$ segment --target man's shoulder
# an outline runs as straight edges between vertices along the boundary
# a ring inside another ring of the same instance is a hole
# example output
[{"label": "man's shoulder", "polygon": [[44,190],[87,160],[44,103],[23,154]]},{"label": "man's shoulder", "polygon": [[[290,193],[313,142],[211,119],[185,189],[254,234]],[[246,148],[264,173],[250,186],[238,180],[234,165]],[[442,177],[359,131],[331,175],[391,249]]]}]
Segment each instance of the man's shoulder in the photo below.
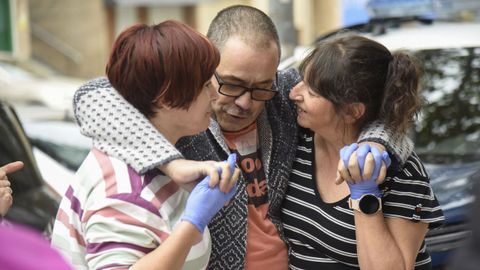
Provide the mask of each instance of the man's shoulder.
[{"label": "man's shoulder", "polygon": [[291,88],[297,84],[301,79],[301,77],[297,69],[293,68],[288,68],[290,69],[282,70],[278,71],[277,76],[278,81],[276,82],[278,83],[277,87],[280,88]]}]

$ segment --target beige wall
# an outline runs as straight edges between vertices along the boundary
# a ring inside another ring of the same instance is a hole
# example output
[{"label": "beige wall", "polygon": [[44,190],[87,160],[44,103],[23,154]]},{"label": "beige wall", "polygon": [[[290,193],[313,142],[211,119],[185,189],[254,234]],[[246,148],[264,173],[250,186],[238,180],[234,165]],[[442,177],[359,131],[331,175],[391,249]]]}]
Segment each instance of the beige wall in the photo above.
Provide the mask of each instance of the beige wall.
[{"label": "beige wall", "polygon": [[251,2],[247,0],[242,1],[226,0],[212,0],[206,1],[201,3],[194,8],[195,16],[195,26],[198,31],[203,34],[206,34],[210,23],[216,15],[220,10],[231,5],[240,4],[248,5]]},{"label": "beige wall", "polygon": [[[104,74],[104,69],[112,41],[126,26],[138,21],[138,8],[133,6],[115,6],[110,14],[110,20],[107,19],[107,12],[102,0],[29,0],[30,19],[32,26],[32,57],[39,59],[65,74],[79,77],[90,78]],[[209,24],[219,10],[231,5],[240,4],[255,6],[268,14],[269,0],[202,0],[195,6],[158,6],[148,7],[146,11],[147,23],[157,23],[166,19],[176,19],[190,24],[200,32],[206,34]],[[307,45],[314,41],[318,35],[340,25],[340,0],[293,0],[294,25],[298,31],[299,45]],[[27,3],[28,0],[17,0],[18,3]],[[22,24],[28,26],[28,22]]]},{"label": "beige wall", "polygon": [[320,35],[329,31],[340,27],[341,23],[341,13],[340,15],[341,4],[341,0],[323,0],[319,1],[315,0],[296,0],[294,3],[294,24],[298,31],[298,45],[307,45],[312,43]]},{"label": "beige wall", "polygon": [[108,34],[106,24],[106,16],[102,1],[96,0],[63,0],[59,1],[49,0],[43,0],[41,1],[30,1],[30,16],[32,27],[32,39],[33,57],[38,59],[46,63],[65,74],[87,78],[103,75],[109,49],[108,40]]},{"label": "beige wall", "polygon": [[[320,35],[333,29],[340,27],[341,23],[341,0],[293,0],[294,24],[298,32],[298,45],[306,45],[310,44]],[[260,9],[268,14],[269,0],[245,0],[241,1],[229,0],[211,0],[200,3],[195,9],[196,19],[196,28],[202,33],[206,34],[209,24],[219,10],[231,5],[240,4],[250,5]]]}]

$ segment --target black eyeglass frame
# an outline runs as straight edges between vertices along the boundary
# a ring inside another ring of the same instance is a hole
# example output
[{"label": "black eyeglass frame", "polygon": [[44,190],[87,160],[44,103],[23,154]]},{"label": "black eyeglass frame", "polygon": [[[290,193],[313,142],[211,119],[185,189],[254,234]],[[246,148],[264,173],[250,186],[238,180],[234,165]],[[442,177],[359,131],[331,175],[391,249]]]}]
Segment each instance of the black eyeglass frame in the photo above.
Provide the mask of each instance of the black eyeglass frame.
[{"label": "black eyeglass frame", "polygon": [[[214,75],[219,85],[218,92],[223,95],[237,98],[245,94],[246,91],[250,92],[250,95],[252,100],[261,101],[267,101],[273,99],[278,93],[278,91],[270,89],[250,87],[246,87],[241,85],[226,83],[221,79],[217,72],[214,72]],[[243,90],[240,94],[236,95],[226,94],[221,91],[222,87],[222,86],[227,85],[229,86],[242,88]],[[255,91],[263,91],[271,93],[273,93],[272,97],[268,99],[255,99],[253,93]],[[275,80],[274,84],[278,86],[278,72],[276,72],[275,75]]]}]

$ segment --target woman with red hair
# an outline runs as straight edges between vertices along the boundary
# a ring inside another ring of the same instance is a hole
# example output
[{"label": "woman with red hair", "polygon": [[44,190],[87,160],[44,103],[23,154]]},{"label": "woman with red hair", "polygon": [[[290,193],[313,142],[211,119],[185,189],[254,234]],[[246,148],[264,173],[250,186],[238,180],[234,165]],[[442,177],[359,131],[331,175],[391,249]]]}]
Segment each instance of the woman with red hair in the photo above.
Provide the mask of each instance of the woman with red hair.
[{"label": "woman with red hair", "polygon": [[[182,267],[193,269],[205,268],[208,263],[211,246],[207,225],[211,219],[235,193],[239,170],[234,168],[235,156],[230,156],[227,162],[206,162],[208,176],[197,184],[190,194],[155,166],[145,171],[138,171],[118,159],[104,153],[94,147],[84,161],[63,198],[57,216],[51,241],[77,269],[178,269]],[[173,21],[166,21],[152,26],[136,24],[123,31],[115,42],[106,69],[107,79],[98,79],[98,84],[111,85],[124,97],[115,102],[101,105],[115,108],[120,112],[131,106],[141,111],[145,118],[139,119],[123,113],[124,122],[150,121],[173,146],[180,137],[196,134],[207,129],[210,121],[210,102],[218,97],[211,80],[220,59],[219,52],[205,37],[186,25]],[[120,141],[137,134],[139,130],[121,130],[118,137],[111,137],[112,141]],[[86,106],[93,112],[103,109]],[[221,188],[216,184],[219,179],[221,173]],[[154,144],[150,150],[156,152]]]}]

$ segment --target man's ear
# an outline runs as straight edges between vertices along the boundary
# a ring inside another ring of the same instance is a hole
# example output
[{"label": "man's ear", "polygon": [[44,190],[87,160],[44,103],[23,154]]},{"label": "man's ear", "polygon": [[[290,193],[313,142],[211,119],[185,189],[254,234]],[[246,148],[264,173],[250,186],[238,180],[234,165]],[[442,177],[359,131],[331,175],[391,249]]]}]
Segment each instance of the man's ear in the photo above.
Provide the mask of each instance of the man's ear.
[{"label": "man's ear", "polygon": [[347,106],[346,112],[345,121],[347,124],[352,124],[354,123],[364,115],[365,111],[365,105],[362,103],[358,103],[352,103],[348,105]]}]

